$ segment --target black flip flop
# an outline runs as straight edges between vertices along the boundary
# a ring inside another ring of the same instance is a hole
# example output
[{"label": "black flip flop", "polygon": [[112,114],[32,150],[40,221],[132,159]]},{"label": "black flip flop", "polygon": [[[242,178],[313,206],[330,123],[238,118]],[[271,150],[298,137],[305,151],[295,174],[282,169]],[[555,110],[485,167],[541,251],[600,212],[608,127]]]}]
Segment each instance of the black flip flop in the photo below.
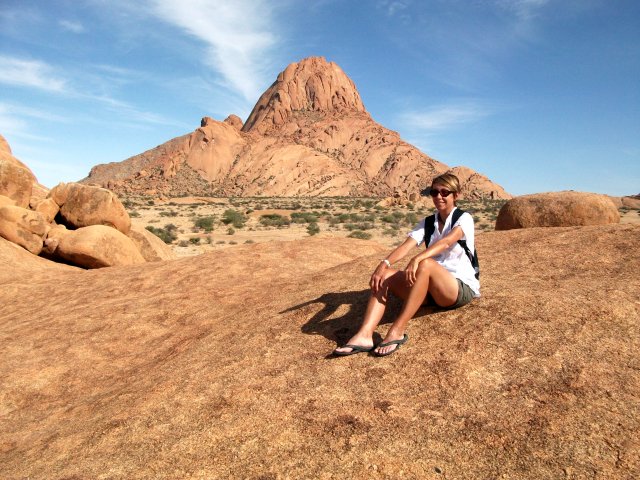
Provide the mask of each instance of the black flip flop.
[{"label": "black flip flop", "polygon": [[339,356],[347,356],[360,353],[367,353],[372,351],[376,346],[368,347],[361,346],[357,345],[347,344],[342,347],[338,348],[351,348],[352,350],[348,352],[341,352],[334,350],[332,355]]},{"label": "black flip flop", "polygon": [[374,352],[375,356],[382,357],[390,355],[397,351],[400,347],[402,345],[407,342],[408,338],[408,334],[404,334],[402,339],[385,342],[379,344],[375,348],[385,347],[391,345],[397,345],[395,348],[387,353],[382,353]]}]

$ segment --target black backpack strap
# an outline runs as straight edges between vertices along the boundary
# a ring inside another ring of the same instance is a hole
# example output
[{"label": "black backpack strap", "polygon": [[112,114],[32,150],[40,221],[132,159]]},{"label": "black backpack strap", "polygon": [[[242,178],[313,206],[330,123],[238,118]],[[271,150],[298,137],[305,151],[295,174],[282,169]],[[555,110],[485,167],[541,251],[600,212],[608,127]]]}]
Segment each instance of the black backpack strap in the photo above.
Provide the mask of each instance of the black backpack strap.
[{"label": "black backpack strap", "polygon": [[435,230],[435,215],[437,214],[433,214],[425,218],[425,235],[424,240],[425,244],[425,248],[428,248],[431,237],[433,234]]}]

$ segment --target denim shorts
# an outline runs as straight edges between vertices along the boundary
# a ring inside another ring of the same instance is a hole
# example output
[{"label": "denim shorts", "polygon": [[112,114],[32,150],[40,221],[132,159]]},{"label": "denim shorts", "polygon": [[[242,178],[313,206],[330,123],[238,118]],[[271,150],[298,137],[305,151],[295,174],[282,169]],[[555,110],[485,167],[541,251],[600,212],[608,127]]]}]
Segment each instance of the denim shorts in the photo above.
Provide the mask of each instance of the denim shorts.
[{"label": "denim shorts", "polygon": [[459,279],[457,279],[458,285],[458,293],[456,301],[453,305],[446,307],[442,307],[437,304],[429,292],[423,303],[423,306],[435,306],[439,308],[446,309],[453,309],[461,307],[469,303],[474,298],[473,293],[470,287]]}]

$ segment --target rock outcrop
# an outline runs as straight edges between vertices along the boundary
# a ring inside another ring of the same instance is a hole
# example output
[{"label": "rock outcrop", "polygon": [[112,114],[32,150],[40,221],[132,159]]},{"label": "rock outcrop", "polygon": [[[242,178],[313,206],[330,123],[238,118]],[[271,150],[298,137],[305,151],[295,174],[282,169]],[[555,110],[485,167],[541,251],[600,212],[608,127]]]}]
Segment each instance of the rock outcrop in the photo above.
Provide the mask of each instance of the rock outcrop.
[{"label": "rock outcrop", "polygon": [[[246,122],[231,114],[223,123],[205,116],[195,132],[171,140],[153,149],[121,162],[95,166],[83,183],[99,185],[122,194],[136,193],[175,196],[337,196],[347,195],[389,197],[399,190],[406,196],[424,189],[433,177],[448,170],[448,166],[426,155],[402,140],[398,134],[379,125],[369,115],[352,80],[336,64],[317,57],[312,57],[290,65],[279,75],[273,85],[261,96]],[[463,193],[466,198],[511,198],[503,188],[478,173],[468,169],[459,169],[465,176]]]},{"label": "rock outcrop", "polygon": [[0,208],[0,236],[24,248],[35,255],[41,254],[44,238],[50,225],[40,213],[18,206],[5,205]]},{"label": "rock outcrop", "polygon": [[542,227],[555,227],[599,225],[618,223],[620,219],[620,215],[612,199],[605,195],[591,193],[568,191],[526,195],[513,198],[503,205],[498,215],[495,226],[495,230],[506,230],[519,228]]},{"label": "rock outcrop", "polygon": [[0,236],[35,255],[42,255],[49,259],[66,261],[85,268],[96,268],[136,264],[146,261],[155,261],[174,258],[173,252],[159,239],[147,231],[131,230],[131,220],[123,205],[111,191],[98,187],[74,183],[60,184],[48,191],[38,184],[30,170],[10,154],[10,149],[4,138],[0,136]]}]

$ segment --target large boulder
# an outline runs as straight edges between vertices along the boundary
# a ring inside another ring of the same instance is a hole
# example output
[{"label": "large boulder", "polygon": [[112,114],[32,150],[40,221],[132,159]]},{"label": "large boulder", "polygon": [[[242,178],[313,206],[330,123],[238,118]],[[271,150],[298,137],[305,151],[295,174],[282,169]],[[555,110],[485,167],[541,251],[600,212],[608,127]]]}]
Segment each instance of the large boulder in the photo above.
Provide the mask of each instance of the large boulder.
[{"label": "large boulder", "polygon": [[134,242],[144,259],[148,262],[167,260],[176,258],[175,254],[169,245],[168,245],[155,235],[140,226],[133,225],[127,236]]},{"label": "large boulder", "polygon": [[33,210],[41,213],[48,223],[54,222],[53,221],[61,208],[58,205],[52,198],[46,198],[35,204]]},{"label": "large boulder", "polygon": [[21,246],[33,254],[37,255],[41,252],[43,245],[43,238],[47,232],[49,226],[44,217],[39,213],[18,206],[7,205],[0,207],[0,236],[16,244]]},{"label": "large boulder", "polygon": [[71,232],[63,225],[53,224],[47,233],[44,243],[42,252],[43,256],[48,256],[53,258],[61,240]]},{"label": "large boulder", "polygon": [[526,195],[514,198],[505,203],[498,214],[495,230],[504,230],[535,227],[555,227],[599,225],[619,223],[620,216],[615,204],[608,196],[599,194],[569,191],[563,191]]},{"label": "large boulder", "polygon": [[16,205],[27,209],[32,194],[33,186],[37,182],[35,177],[28,167],[14,157],[6,149],[0,148],[0,195],[8,197],[15,201]]},{"label": "large boulder", "polygon": [[104,225],[112,227],[126,235],[129,231],[131,226],[131,220],[123,205],[114,193],[103,188],[75,183],[65,184],[61,183],[49,191],[48,197],[54,200],[60,208],[60,213],[64,221],[69,225],[76,228],[80,228],[95,225]]},{"label": "large boulder", "polygon": [[57,236],[58,245],[55,251],[55,255],[73,264],[87,268],[96,268],[137,264],[146,262],[131,239],[116,229],[102,225],[93,225],[62,233],[64,234]]}]

